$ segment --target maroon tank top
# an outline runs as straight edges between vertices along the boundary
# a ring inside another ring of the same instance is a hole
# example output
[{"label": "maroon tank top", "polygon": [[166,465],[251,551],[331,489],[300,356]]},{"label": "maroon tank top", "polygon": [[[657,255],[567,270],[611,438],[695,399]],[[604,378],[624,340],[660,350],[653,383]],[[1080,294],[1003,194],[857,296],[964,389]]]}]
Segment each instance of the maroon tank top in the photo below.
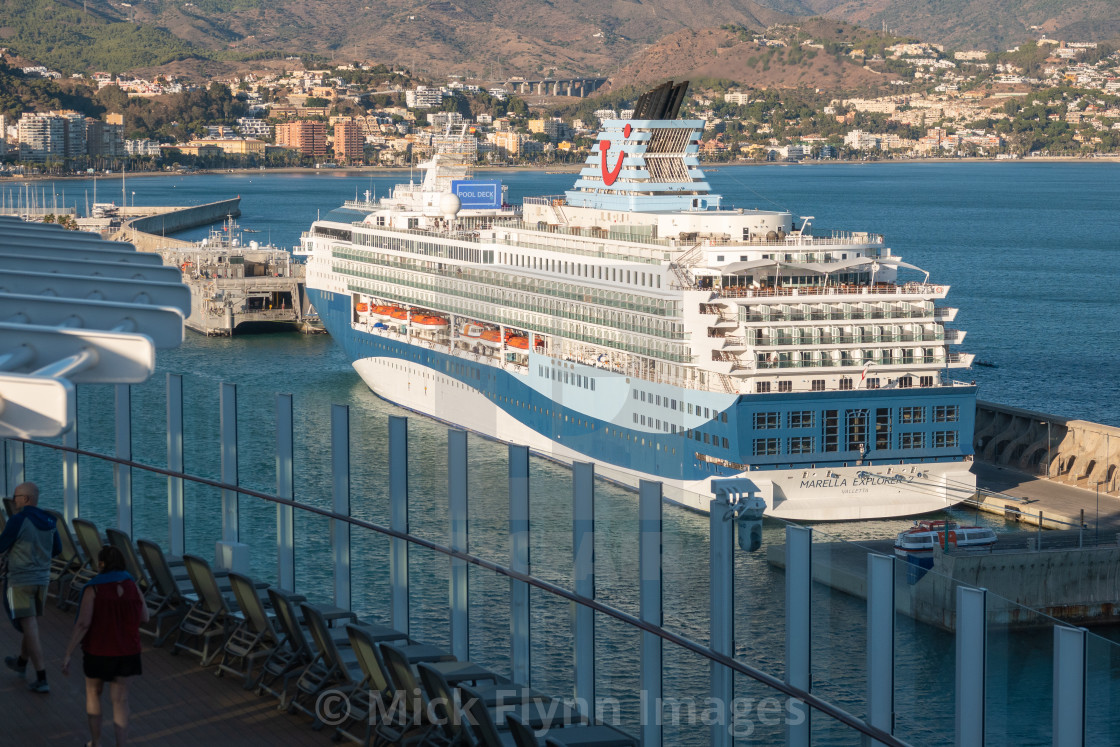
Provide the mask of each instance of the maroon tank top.
[{"label": "maroon tank top", "polygon": [[91,623],[82,643],[83,652],[97,656],[124,656],[138,654],[142,651],[139,632],[141,609],[144,602],[135,583],[129,579],[121,582],[100,584],[91,588],[95,595],[94,611]]}]

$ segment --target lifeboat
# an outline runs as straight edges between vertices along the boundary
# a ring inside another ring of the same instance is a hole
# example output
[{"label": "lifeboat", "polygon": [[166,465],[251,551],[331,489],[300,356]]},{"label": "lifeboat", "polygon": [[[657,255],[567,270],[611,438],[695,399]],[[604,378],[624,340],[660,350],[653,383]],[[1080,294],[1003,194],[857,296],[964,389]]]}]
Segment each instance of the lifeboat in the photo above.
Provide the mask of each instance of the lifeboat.
[{"label": "lifeboat", "polygon": [[400,308],[395,308],[390,312],[390,317],[395,320],[407,322],[409,318],[409,314],[408,310]]},{"label": "lifeboat", "polygon": [[478,339],[482,337],[484,330],[482,326],[475,324],[468,323],[463,326],[460,333],[462,337],[476,339]]},{"label": "lifeboat", "polygon": [[397,308],[390,305],[375,305],[371,311],[371,315],[379,318],[386,319],[391,318],[391,314]]},{"label": "lifeboat", "polygon": [[501,347],[502,343],[502,339],[500,331],[497,329],[484,329],[480,336],[480,341],[484,344],[494,347]]},{"label": "lifeboat", "polygon": [[962,526],[954,522],[938,521],[919,521],[914,526],[898,535],[894,547],[895,554],[903,559],[931,557],[935,546],[955,550],[988,550],[997,542],[997,536],[991,528],[976,526]]},{"label": "lifeboat", "polygon": [[529,340],[527,336],[519,335],[513,335],[507,338],[506,343],[508,346],[524,350],[527,350],[529,346]]},{"label": "lifeboat", "polygon": [[360,302],[355,304],[355,310],[359,313],[364,314],[369,311],[369,305],[364,302]]},{"label": "lifeboat", "polygon": [[420,327],[435,328],[445,327],[449,325],[449,321],[445,318],[436,315],[418,314],[414,314],[411,320],[412,324]]}]

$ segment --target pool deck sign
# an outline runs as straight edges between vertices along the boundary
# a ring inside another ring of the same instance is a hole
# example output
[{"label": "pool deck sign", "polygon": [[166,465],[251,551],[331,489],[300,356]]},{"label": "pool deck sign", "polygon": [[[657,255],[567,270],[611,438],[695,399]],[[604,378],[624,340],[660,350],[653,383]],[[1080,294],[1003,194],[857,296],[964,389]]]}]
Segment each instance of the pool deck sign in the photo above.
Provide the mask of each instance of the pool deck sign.
[{"label": "pool deck sign", "polygon": [[452,192],[459,197],[462,208],[472,209],[500,208],[502,204],[502,195],[501,182],[497,180],[452,180]]}]

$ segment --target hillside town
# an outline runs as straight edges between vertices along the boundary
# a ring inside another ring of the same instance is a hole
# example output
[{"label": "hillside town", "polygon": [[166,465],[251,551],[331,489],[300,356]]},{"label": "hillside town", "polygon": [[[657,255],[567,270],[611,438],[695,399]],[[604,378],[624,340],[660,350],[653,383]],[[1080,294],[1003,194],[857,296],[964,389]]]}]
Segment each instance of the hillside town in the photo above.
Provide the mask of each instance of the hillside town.
[{"label": "hillside town", "polygon": [[[460,79],[420,82],[406,71],[359,63],[305,70],[299,60],[291,60],[293,69],[280,73],[252,73],[200,85],[168,76],[144,79],[101,72],[70,77],[100,93],[110,88],[123,110],[94,117],[73,109],[0,113],[0,174],[68,173],[121,168],[218,168],[280,166],[407,166],[423,159],[439,136],[462,131],[477,135],[479,163],[494,165],[583,161],[600,120],[631,116],[623,106],[597,108],[576,89],[545,80],[484,85]],[[785,91],[747,88],[732,81],[694,81],[683,115],[705,120],[701,156],[710,161],[967,157],[1012,158],[1047,156],[1084,157],[1120,154],[1120,56],[1092,43],[1041,38],[1034,44],[998,53],[982,50],[947,51],[940,45],[910,42],[874,49],[846,48],[837,53],[885,76],[884,95],[834,98],[824,91]],[[159,100],[219,88],[228,101],[217,120],[197,120],[181,137],[129,119],[134,99]],[[798,33],[753,34],[749,42],[768,52],[796,46],[798,53],[837,52]],[[0,58],[15,75],[61,81],[63,74],[35,64],[16,68],[4,49]]]}]

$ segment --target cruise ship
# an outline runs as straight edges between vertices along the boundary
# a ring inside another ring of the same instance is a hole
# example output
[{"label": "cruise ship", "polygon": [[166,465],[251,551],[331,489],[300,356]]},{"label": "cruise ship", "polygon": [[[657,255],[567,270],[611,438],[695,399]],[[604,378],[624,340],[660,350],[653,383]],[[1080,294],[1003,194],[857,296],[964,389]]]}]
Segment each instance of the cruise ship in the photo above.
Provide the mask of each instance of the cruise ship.
[{"label": "cruise ship", "polygon": [[955,504],[976,492],[971,467],[976,386],[951,379],[950,371],[971,366],[972,355],[952,351],[965,334],[949,327],[957,310],[940,304],[949,289],[891,252],[880,235],[862,232],[812,233],[812,218],[779,211],[725,207],[706,181],[697,156],[704,121],[676,119],[688,83],[668,83],[641,96],[630,119],[606,121],[573,187],[562,196],[532,197],[513,207],[500,181],[471,178],[476,144],[464,134],[442,136],[420,182],[398,185],[387,197],[349,201],[316,221],[301,239],[309,298],[371,391],[392,403],[485,436],[521,445],[558,462],[594,461],[597,475],[631,487],[644,478],[663,482],[665,499],[705,512],[710,505],[713,479],[748,478],[771,516],[798,521],[852,520],[922,514]]}]

